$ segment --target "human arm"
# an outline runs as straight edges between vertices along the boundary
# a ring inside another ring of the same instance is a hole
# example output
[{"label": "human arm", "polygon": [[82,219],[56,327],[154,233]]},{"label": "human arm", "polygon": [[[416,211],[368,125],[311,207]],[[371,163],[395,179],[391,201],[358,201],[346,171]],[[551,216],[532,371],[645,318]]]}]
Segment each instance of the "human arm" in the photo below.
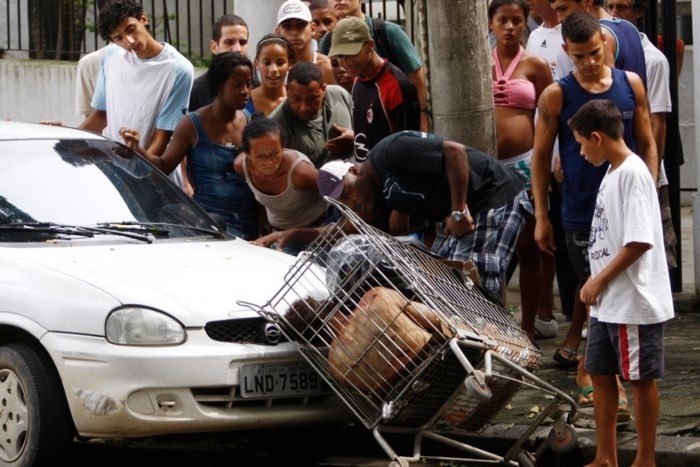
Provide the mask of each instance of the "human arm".
[{"label": "human arm", "polygon": [[185,193],[190,197],[194,197],[194,188],[190,180],[189,173],[187,167],[187,158],[184,158],[181,163],[180,167],[182,178],[182,188]]},{"label": "human arm", "polygon": [[676,60],[677,78],[679,78],[681,73],[684,60],[685,43],[682,39],[677,39],[676,48]]},{"label": "human arm", "polygon": [[155,129],[150,143],[148,146],[147,150],[151,155],[161,156],[170,142],[173,132],[171,131],[159,129]]},{"label": "human arm", "polygon": [[327,226],[322,226],[320,227],[314,227],[294,228],[275,232],[262,236],[257,239],[250,242],[255,245],[268,247],[276,243],[276,249],[281,251],[287,245],[293,242],[310,243],[323,234]]},{"label": "human arm", "polygon": [[326,147],[330,154],[332,159],[339,155],[344,155],[352,152],[354,147],[354,131],[350,128],[344,128],[339,126],[335,123],[332,123],[329,135],[337,135],[326,140]]},{"label": "human arm", "polygon": [[653,247],[649,243],[631,242],[623,246],[623,248],[598,275],[589,277],[580,292],[580,297],[582,302],[587,305],[595,305],[598,298],[612,280],[626,269],[632,265],[648,250]]},{"label": "human arm", "polygon": [[465,213],[464,219],[457,221],[449,214],[445,219],[445,234],[460,238],[469,233],[475,229],[474,221],[468,210],[467,197],[467,192],[469,181],[469,165],[466,146],[453,141],[445,140],[443,146],[444,170],[447,175],[450,192],[450,203],[452,212],[458,211]]},{"label": "human arm", "polygon": [[535,128],[534,146],[532,160],[532,191],[534,202],[536,224],[535,229],[535,240],[541,250],[546,253],[553,254],[556,249],[553,229],[548,216],[548,197],[551,173],[551,156],[555,140],[559,132],[559,116],[562,104],[562,90],[558,83],[554,83],[545,89],[539,99]]},{"label": "human arm", "polygon": [[107,125],[107,115],[106,111],[102,110],[95,109],[87,116],[85,120],[79,124],[78,128],[83,129],[97,133],[101,133]]},{"label": "human arm", "polygon": [[422,66],[413,72],[405,73],[415,87],[420,109],[420,130],[424,132],[430,132],[429,117],[430,110],[427,105],[427,101],[424,69]]},{"label": "human arm", "polygon": [[654,139],[650,121],[650,116],[647,97],[645,89],[640,77],[634,73],[630,72],[626,72],[631,87],[635,96],[635,105],[633,125],[635,138],[637,143],[639,154],[645,162],[650,172],[655,184],[658,180],[659,162],[657,148]]},{"label": "human arm", "polygon": [[[156,140],[159,130],[156,130],[154,137],[155,147],[153,143],[146,149],[142,147],[139,140],[140,136],[139,132],[135,130],[126,128],[121,128],[119,132],[124,140],[125,144],[140,154],[165,173],[170,174],[182,161],[194,143],[196,135],[193,123],[190,118],[184,118],[178,125],[169,142],[162,143],[163,135]],[[164,150],[160,156],[151,152],[151,147],[157,150],[163,144],[168,146],[163,146]]]},{"label": "human arm", "polygon": [[651,120],[650,120],[653,136],[653,138],[657,148],[658,160],[658,167],[660,167],[665,149],[666,125],[666,119],[667,117],[665,112],[656,113],[650,114]]},{"label": "human arm", "polygon": [[[297,164],[292,173],[292,183],[294,187],[300,190],[307,191],[318,192],[317,177],[318,179],[318,171],[311,162],[301,161],[303,162]],[[289,153],[289,150],[285,151]]]},{"label": "human arm", "polygon": [[405,235],[409,233],[410,221],[410,216],[401,212],[394,210],[392,210],[389,216],[389,231],[390,235]]}]

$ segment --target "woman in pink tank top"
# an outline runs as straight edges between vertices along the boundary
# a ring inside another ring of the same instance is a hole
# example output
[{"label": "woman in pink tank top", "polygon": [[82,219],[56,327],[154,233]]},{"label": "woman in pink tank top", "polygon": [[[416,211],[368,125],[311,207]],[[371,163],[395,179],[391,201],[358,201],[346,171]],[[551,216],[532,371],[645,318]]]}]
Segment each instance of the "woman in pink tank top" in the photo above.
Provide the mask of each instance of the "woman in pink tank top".
[{"label": "woman in pink tank top", "polygon": [[[552,81],[551,70],[546,60],[524,50],[521,41],[526,26],[529,9],[525,0],[493,0],[488,7],[489,26],[496,36],[496,46],[493,50],[492,76],[493,82],[494,110],[498,159],[527,178],[529,189],[531,174],[531,155],[534,142],[534,119],[537,100],[542,92]],[[521,327],[533,341],[536,336],[535,322],[550,324],[541,327],[548,330],[543,337],[552,337],[552,328],[557,322],[552,320],[554,264],[553,257],[540,252],[534,241],[534,217],[528,214],[525,228],[521,234],[516,249],[520,270],[520,284],[522,319]]]}]

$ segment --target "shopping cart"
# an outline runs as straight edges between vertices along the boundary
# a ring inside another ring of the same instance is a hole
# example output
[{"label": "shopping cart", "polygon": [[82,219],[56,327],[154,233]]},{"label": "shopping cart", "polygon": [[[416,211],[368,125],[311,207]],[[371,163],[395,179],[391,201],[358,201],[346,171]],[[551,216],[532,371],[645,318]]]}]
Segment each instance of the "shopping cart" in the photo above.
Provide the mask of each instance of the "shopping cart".
[{"label": "shopping cart", "polygon": [[[368,429],[395,464],[406,466],[423,458],[449,459],[421,454],[424,437],[455,448],[469,456],[458,460],[492,464],[533,465],[549,446],[557,452],[566,452],[577,447],[577,434],[570,422],[576,410],[574,399],[532,374],[541,363],[541,356],[507,311],[490,301],[474,282],[420,249],[391,237],[364,223],[355,213],[334,200],[328,200],[339,209],[343,217],[323,233],[297,260],[288,273],[280,290],[264,306],[249,304],[268,320],[277,323],[283,333]],[[465,444],[464,437],[485,427],[523,386],[536,388],[548,402],[516,443],[502,456]],[[407,456],[398,454],[384,435],[393,433],[413,434],[413,453]],[[534,453],[524,450],[530,437],[548,417],[554,421],[546,441]]]}]

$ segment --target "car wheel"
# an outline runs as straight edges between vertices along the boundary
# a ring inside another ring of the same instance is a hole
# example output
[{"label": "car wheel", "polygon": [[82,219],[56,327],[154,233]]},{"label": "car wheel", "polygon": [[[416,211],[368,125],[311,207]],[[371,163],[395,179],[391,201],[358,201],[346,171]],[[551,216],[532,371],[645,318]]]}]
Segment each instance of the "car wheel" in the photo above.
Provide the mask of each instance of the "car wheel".
[{"label": "car wheel", "polygon": [[15,467],[42,465],[49,463],[55,463],[72,437],[72,425],[68,420],[68,412],[62,390],[53,367],[46,356],[27,344],[13,343],[0,347],[0,464]]}]

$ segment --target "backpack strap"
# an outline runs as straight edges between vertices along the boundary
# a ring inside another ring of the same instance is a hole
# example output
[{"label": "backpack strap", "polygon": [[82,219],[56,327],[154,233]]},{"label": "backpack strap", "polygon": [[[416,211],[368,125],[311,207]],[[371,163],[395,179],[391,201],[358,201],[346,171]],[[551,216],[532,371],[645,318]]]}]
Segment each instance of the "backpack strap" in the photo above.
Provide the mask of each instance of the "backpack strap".
[{"label": "backpack strap", "polygon": [[371,17],[373,32],[373,39],[375,43],[377,53],[384,58],[393,64],[396,64],[390,45],[389,45],[387,33],[385,27],[385,20],[381,18],[377,18]]}]

